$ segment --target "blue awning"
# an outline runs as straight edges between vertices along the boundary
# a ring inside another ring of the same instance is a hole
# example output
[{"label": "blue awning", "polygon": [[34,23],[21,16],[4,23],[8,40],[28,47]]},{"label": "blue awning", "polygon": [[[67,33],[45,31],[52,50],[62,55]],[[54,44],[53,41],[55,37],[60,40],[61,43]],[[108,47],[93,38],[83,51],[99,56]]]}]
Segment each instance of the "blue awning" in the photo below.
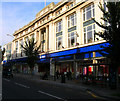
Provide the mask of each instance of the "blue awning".
[{"label": "blue awning", "polygon": [[[100,43],[102,44],[97,44],[83,47],[69,50],[57,52],[48,54],[40,55],[37,57],[41,58],[36,62],[39,63],[50,63],[50,59],[51,57],[54,62],[54,60],[58,61],[63,60],[67,60],[74,59],[73,56],[75,53],[76,55],[76,59],[81,59],[93,57],[93,53],[91,53],[96,51],[96,58],[97,57],[101,57],[102,55],[98,52],[97,51],[103,51],[104,48],[100,46],[108,47],[109,43]],[[25,58],[13,59],[12,62],[14,62],[23,63],[27,61],[27,57],[23,57]]]},{"label": "blue awning", "polygon": [[27,57],[23,57],[25,58],[13,59],[12,62],[19,62],[17,63],[22,62],[26,62],[27,61]]},{"label": "blue awning", "polygon": [[45,57],[45,59],[41,59],[36,62],[38,63],[50,63],[50,59],[46,59]]},{"label": "blue awning", "polygon": [[93,51],[103,50],[104,48],[100,46],[108,47],[109,43],[100,43],[102,44],[98,44],[84,47],[74,49],[70,50],[63,51],[49,54],[49,56],[50,58],[63,56],[75,54],[82,53],[95,52]]}]

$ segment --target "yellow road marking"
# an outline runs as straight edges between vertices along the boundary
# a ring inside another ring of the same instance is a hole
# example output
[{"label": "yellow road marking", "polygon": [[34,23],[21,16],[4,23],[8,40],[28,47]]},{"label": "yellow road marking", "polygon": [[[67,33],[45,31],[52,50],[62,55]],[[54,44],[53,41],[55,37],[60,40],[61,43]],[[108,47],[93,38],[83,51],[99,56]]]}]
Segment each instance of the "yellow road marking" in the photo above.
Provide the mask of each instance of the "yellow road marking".
[{"label": "yellow road marking", "polygon": [[97,97],[99,97],[89,91],[86,92],[92,95],[92,96],[96,98]]}]

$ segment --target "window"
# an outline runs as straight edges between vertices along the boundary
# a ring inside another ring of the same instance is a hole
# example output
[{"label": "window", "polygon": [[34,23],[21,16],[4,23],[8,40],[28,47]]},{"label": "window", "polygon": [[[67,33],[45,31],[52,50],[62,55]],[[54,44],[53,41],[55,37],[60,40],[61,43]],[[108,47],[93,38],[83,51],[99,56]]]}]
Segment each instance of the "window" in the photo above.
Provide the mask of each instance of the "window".
[{"label": "window", "polygon": [[22,52],[23,48],[22,49],[21,45],[23,45],[23,39],[20,41],[20,48]]},{"label": "window", "polygon": [[57,15],[61,14],[61,10],[59,10],[56,12],[56,16],[59,16]]},{"label": "window", "polygon": [[41,32],[41,52],[44,52],[45,50],[45,36],[46,30],[44,28]]},{"label": "window", "polygon": [[62,20],[56,23],[56,31],[57,33],[62,31]]},{"label": "window", "polygon": [[48,15],[47,20],[50,20],[50,16],[49,17]]},{"label": "window", "polygon": [[89,6],[84,9],[83,10],[83,21],[85,21],[89,20],[89,19],[94,17],[95,16],[94,13],[94,4],[93,4]]},{"label": "window", "polygon": [[76,45],[77,40],[76,31],[72,32],[71,31],[68,35],[68,47],[72,47]]},{"label": "window", "polygon": [[84,43],[90,43],[94,41],[95,39],[94,32],[95,34],[95,24],[91,25],[90,25],[84,28]]},{"label": "window", "polygon": [[28,44],[28,37],[26,37],[25,40]]},{"label": "window", "polygon": [[40,22],[41,21],[37,22],[37,26],[40,26]]},{"label": "window", "polygon": [[75,26],[76,24],[76,13],[73,14],[68,17],[68,28],[71,27]]},{"label": "window", "polygon": [[56,36],[56,49],[59,50],[62,48],[62,36],[58,36],[57,38]]},{"label": "window", "polygon": [[34,34],[32,34],[31,37],[31,39],[34,38]]},{"label": "window", "polygon": [[28,32],[28,30],[26,30],[26,35]]},{"label": "window", "polygon": [[34,30],[34,26],[33,25],[32,30]]},{"label": "window", "polygon": [[69,1],[72,3],[68,4],[67,9],[68,7],[68,9],[72,7],[76,4],[76,0]]},{"label": "window", "polygon": [[42,24],[45,23],[45,19],[43,19],[42,22]]},{"label": "window", "polygon": [[16,54],[18,51],[18,41],[16,41]]},{"label": "window", "polygon": [[22,31],[21,36],[25,34],[23,33]]}]

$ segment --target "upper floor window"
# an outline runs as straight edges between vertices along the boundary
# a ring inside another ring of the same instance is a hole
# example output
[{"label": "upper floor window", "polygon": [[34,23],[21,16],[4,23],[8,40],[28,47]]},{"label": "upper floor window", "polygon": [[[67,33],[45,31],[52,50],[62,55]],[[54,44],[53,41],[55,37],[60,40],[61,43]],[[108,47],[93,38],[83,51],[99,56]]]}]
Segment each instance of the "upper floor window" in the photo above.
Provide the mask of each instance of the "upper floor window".
[{"label": "upper floor window", "polygon": [[28,37],[26,37],[25,40],[28,44]]},{"label": "upper floor window", "polygon": [[48,16],[47,19],[48,21],[50,18],[50,16]]},{"label": "upper floor window", "polygon": [[73,14],[68,17],[68,27],[72,27],[76,25],[76,13]]},{"label": "upper floor window", "polygon": [[94,41],[95,39],[95,34],[94,36],[95,30],[95,24],[94,24],[84,27],[84,43],[90,43]]},{"label": "upper floor window", "polygon": [[45,36],[46,30],[44,28],[41,32],[41,52],[44,52],[45,50],[45,38],[46,34]]},{"label": "upper floor window", "polygon": [[72,3],[67,6],[68,9],[72,7],[73,7],[74,3]]},{"label": "upper floor window", "polygon": [[37,22],[37,26],[40,26],[40,22],[41,21]]},{"label": "upper floor window", "polygon": [[62,31],[62,20],[56,23],[56,31],[57,33]]},{"label": "upper floor window", "polygon": [[59,50],[62,48],[62,35],[58,36],[56,38],[56,49]]},{"label": "upper floor window", "polygon": [[72,47],[76,45],[77,41],[77,38],[76,31],[75,31],[68,33],[68,47]]},{"label": "upper floor window", "polygon": [[34,26],[33,25],[32,30],[34,30]]},{"label": "upper floor window", "polygon": [[21,45],[23,45],[23,38],[20,42],[20,47],[22,52],[23,47],[22,49]]},{"label": "upper floor window", "polygon": [[21,34],[22,37],[23,33],[23,31]]},{"label": "upper floor window", "polygon": [[16,41],[16,54],[18,51],[18,41]]},{"label": "upper floor window", "polygon": [[56,12],[56,16],[60,14],[61,14],[62,9],[61,11],[61,9]]},{"label": "upper floor window", "polygon": [[45,23],[45,19],[43,19],[42,22],[42,24]]},{"label": "upper floor window", "polygon": [[26,30],[26,35],[28,32],[28,30]]},{"label": "upper floor window", "polygon": [[91,4],[91,5],[83,9],[83,21],[85,21],[89,20],[89,19],[94,17],[95,16],[94,11],[94,4]]},{"label": "upper floor window", "polygon": [[34,34],[32,34],[31,37],[31,39],[34,38]]},{"label": "upper floor window", "polygon": [[20,35],[16,35],[16,38],[20,37],[18,36]]}]

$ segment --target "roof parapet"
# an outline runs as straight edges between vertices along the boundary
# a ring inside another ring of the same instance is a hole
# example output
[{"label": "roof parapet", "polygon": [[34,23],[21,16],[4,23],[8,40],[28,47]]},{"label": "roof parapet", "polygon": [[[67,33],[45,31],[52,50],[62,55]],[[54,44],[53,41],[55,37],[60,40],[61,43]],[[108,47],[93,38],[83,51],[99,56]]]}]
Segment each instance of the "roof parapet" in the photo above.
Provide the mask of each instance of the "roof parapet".
[{"label": "roof parapet", "polygon": [[42,15],[48,11],[52,9],[53,9],[54,5],[55,6],[54,2],[51,3],[44,8],[39,12],[36,14],[36,18],[40,17]]}]

